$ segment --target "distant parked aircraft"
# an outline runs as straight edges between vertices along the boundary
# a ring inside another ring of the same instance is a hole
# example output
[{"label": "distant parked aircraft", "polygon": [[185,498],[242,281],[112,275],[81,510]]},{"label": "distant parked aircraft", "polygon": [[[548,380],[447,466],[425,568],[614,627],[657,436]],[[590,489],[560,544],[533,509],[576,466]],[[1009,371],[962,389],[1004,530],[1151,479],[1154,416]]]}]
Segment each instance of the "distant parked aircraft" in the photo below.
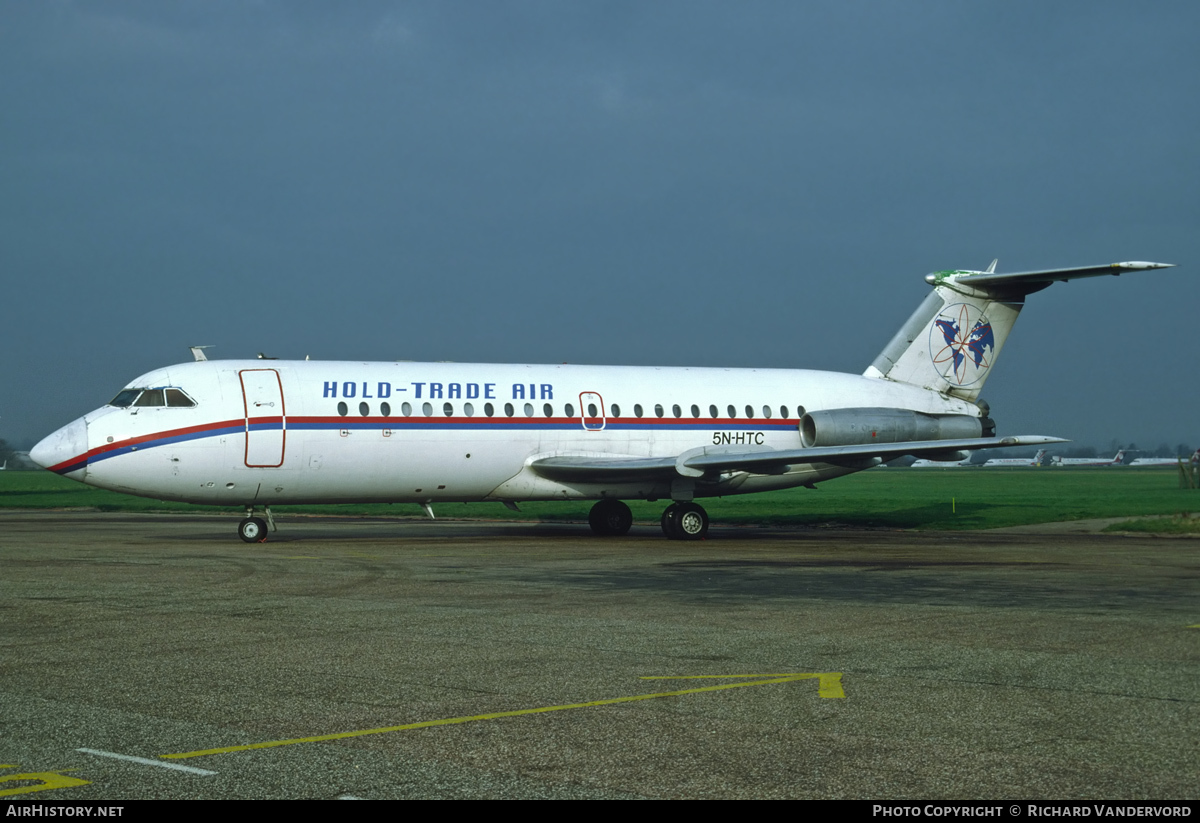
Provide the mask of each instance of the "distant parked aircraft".
[{"label": "distant parked aircraft", "polygon": [[1179,465],[1180,459],[1176,457],[1170,458],[1137,458],[1127,465],[1131,468],[1162,467],[1174,467]]},{"label": "distant parked aircraft", "polygon": [[940,468],[965,467],[972,464],[972,457],[968,456],[962,460],[948,461],[941,461],[926,459],[919,459],[912,463],[910,468]]},{"label": "distant parked aircraft", "polygon": [[996,458],[987,460],[983,465],[984,468],[1007,467],[1035,467],[1040,466],[1047,450],[1045,449],[1040,449],[1033,458]]},{"label": "distant parked aircraft", "polygon": [[1058,456],[1054,456],[1051,460],[1051,465],[1055,467],[1087,467],[1116,466],[1121,465],[1125,454],[1125,450],[1119,450],[1114,457],[1110,459],[1096,458],[1066,458]]}]

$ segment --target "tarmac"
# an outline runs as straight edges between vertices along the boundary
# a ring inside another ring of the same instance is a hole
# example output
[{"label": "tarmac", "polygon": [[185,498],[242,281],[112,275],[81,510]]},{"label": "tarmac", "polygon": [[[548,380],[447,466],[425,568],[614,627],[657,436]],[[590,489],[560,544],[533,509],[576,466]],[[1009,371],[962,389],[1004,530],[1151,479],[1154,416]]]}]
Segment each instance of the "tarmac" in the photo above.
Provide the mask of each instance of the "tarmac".
[{"label": "tarmac", "polygon": [[1187,800],[1200,784],[1200,541],[1069,532],[917,532],[713,527],[705,542],[667,541],[656,525],[640,524],[625,538],[594,538],[585,525],[286,517],[265,544],[245,544],[235,536],[236,517],[75,512],[0,512],[0,798],[43,803],[170,798],[742,798]]}]

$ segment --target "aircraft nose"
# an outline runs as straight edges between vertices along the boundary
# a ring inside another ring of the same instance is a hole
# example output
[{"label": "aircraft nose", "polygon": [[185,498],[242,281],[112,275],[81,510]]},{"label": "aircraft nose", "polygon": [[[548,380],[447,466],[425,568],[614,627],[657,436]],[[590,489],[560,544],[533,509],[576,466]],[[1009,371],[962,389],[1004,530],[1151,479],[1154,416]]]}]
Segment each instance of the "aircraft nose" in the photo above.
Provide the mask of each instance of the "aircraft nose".
[{"label": "aircraft nose", "polygon": [[86,468],[87,436],[87,426],[83,418],[79,418],[49,435],[36,444],[30,452],[30,458],[41,467],[63,474]]}]

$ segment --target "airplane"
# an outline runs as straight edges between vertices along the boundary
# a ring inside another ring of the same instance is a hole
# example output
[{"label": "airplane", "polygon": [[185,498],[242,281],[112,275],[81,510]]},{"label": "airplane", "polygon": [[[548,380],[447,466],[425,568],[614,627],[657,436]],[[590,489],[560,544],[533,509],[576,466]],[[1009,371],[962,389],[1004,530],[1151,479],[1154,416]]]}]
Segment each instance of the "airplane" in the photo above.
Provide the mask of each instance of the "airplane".
[{"label": "airplane", "polygon": [[802,487],[867,469],[900,455],[956,461],[982,448],[1043,446],[1067,441],[1047,436],[1000,436],[980,391],[1028,295],[1061,281],[1161,268],[1172,264],[1140,262],[998,274],[994,262],[986,271],[948,270],[926,276],[931,292],[861,375],[804,370],[201,359],[152,371],[133,380],[108,403],[46,436],[30,453],[37,465],[90,485],[151,498],[244,508],[237,534],[246,542],[262,542],[276,525],[269,507],[286,503],[415,502],[432,518],[435,502],[496,501],[516,510],[519,501],[594,500],[588,524],[599,535],[623,535],[633,524],[627,500],[669,500],[660,521],[668,539],[702,539],[710,520],[696,499]]},{"label": "airplane", "polygon": [[984,468],[1007,467],[1040,467],[1047,450],[1045,449],[1040,449],[1033,458],[998,458],[988,459],[983,465]]},{"label": "airplane", "polygon": [[1127,465],[1131,468],[1164,467],[1175,467],[1184,462],[1181,458],[1137,458]]},{"label": "airplane", "polygon": [[1056,455],[1051,460],[1051,465],[1055,467],[1093,467],[1116,466],[1122,465],[1125,453],[1125,450],[1119,450],[1114,457],[1110,459],[1094,458],[1066,458]]},{"label": "airplane", "polygon": [[972,465],[972,458],[968,456],[967,458],[961,460],[947,461],[943,461],[927,459],[919,459],[912,463],[908,468],[946,468],[967,467]]}]

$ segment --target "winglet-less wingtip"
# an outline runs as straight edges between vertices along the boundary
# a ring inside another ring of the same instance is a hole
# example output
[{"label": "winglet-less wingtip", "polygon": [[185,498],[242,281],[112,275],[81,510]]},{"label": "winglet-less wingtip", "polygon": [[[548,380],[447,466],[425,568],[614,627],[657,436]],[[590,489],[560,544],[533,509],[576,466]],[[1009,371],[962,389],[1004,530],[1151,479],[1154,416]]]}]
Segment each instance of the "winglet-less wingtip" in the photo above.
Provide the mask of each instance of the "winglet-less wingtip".
[{"label": "winglet-less wingtip", "polygon": [[1118,268],[1128,270],[1141,270],[1158,269],[1174,267],[1177,264],[1170,264],[1142,261],[1130,261],[1112,264],[1112,268]]}]

